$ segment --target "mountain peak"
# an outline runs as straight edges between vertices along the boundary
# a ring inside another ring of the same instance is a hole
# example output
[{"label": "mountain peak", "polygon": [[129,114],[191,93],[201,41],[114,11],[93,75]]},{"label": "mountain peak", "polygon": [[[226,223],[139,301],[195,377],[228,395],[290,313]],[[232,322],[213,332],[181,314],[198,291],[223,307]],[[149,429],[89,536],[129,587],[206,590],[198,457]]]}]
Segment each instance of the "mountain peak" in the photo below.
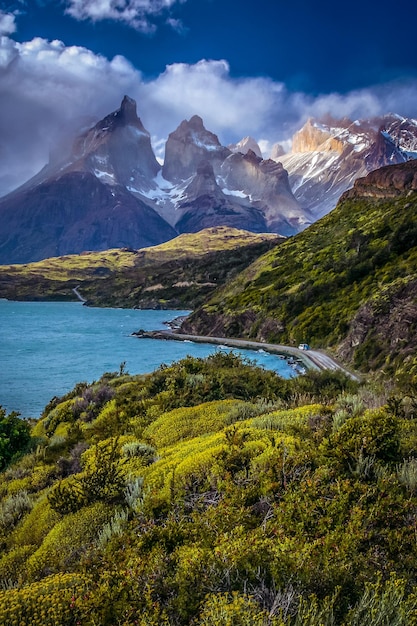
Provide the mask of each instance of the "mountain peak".
[{"label": "mountain peak", "polygon": [[137,122],[138,121],[137,110],[137,105],[135,100],[126,95],[125,95],[121,103],[120,111],[120,115],[123,120],[128,123],[132,121]]},{"label": "mountain peak", "polygon": [[258,144],[254,138],[250,136],[246,136],[237,143],[235,144],[231,144],[227,147],[233,152],[239,152],[245,155],[251,149],[258,157],[262,158],[262,153]]},{"label": "mountain peak", "polygon": [[202,118],[195,114],[191,119],[182,121],[176,130],[169,135],[166,145],[163,175],[165,179],[174,182],[185,180],[196,173],[196,165],[202,160],[207,160],[211,162],[216,172],[216,161],[219,165],[230,154],[229,150],[221,145],[217,135],[207,130],[204,125]]},{"label": "mountain peak", "polygon": [[190,118],[190,119],[188,123],[189,126],[196,130],[205,130],[203,120],[200,116],[196,115],[195,115]]}]

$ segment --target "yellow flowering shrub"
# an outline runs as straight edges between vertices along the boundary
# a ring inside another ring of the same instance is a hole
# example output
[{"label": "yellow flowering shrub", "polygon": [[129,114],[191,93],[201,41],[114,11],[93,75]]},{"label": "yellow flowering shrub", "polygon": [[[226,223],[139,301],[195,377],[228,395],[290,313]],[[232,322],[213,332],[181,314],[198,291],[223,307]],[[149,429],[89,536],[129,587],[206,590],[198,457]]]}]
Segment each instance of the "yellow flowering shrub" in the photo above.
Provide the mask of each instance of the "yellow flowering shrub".
[{"label": "yellow flowering shrub", "polygon": [[0,623],[4,626],[71,626],[77,623],[78,616],[75,604],[76,598],[85,594],[88,590],[88,579],[81,575],[77,574],[60,573],[46,578],[41,581],[19,589],[12,589],[0,592]]},{"label": "yellow flowering shrub", "polygon": [[257,602],[248,595],[236,591],[231,593],[214,594],[210,594],[203,605],[199,618],[196,622],[196,626],[284,626],[284,622],[277,618],[271,618],[267,610],[262,610]]},{"label": "yellow flowering shrub", "polygon": [[62,402],[49,412],[48,415],[44,418],[43,423],[44,428],[47,435],[50,436],[55,433],[55,430],[60,423],[65,422],[74,422],[74,415],[73,408],[77,400],[76,398],[72,398]]},{"label": "yellow flowering shrub", "polygon": [[46,493],[42,493],[36,500],[32,509],[25,517],[12,533],[10,537],[10,543],[13,545],[33,545],[40,546],[43,540],[60,518],[59,514],[52,510],[48,502]]},{"label": "yellow flowering shrub", "polygon": [[270,430],[276,430],[284,432],[306,429],[309,419],[312,416],[319,414],[323,411],[324,407],[318,403],[314,405],[308,405],[288,410],[282,410],[276,411],[254,418],[252,424],[256,428]]},{"label": "yellow flowering shrub", "polygon": [[45,420],[41,419],[40,419],[32,426],[31,433],[32,437],[37,438],[46,438]]},{"label": "yellow flowering shrub", "polygon": [[143,433],[143,437],[149,439],[157,448],[170,446],[182,440],[192,438],[204,434],[219,431],[227,424],[227,416],[237,404],[243,404],[233,400],[225,400],[221,401],[214,401],[202,404],[192,407],[186,407],[173,410],[163,414],[147,427]]},{"label": "yellow flowering shrub", "polygon": [[86,429],[86,431],[91,438],[95,441],[115,435],[119,434],[123,434],[128,427],[129,423],[129,417],[123,409],[118,406],[115,398],[114,398],[105,404],[98,415]]},{"label": "yellow flowering shrub", "polygon": [[30,492],[32,485],[32,478],[30,474],[21,478],[17,478],[7,484],[7,495],[14,495],[22,491]]},{"label": "yellow flowering shrub", "polygon": [[67,437],[70,430],[71,426],[69,423],[63,422],[59,424],[58,425],[54,432],[54,436],[57,437],[62,437],[66,438]]},{"label": "yellow flowering shrub", "polygon": [[0,588],[15,585],[23,578],[26,559],[36,550],[36,546],[26,545],[15,547],[3,555],[0,559]]},{"label": "yellow flowering shrub", "polygon": [[221,432],[205,435],[181,442],[174,446],[159,451],[159,459],[154,463],[143,469],[144,483],[145,488],[150,488],[152,492],[158,492],[160,497],[166,500],[170,499],[172,489],[186,486],[188,478],[194,475],[202,480],[207,474],[216,457],[225,447],[224,437]]},{"label": "yellow flowering shrub", "polygon": [[29,578],[36,579],[48,573],[57,572],[61,569],[65,569],[79,559],[80,553],[97,540],[98,533],[104,524],[108,522],[113,512],[113,508],[99,502],[73,513],[68,514],[52,528],[37,551],[28,559],[27,565]]}]

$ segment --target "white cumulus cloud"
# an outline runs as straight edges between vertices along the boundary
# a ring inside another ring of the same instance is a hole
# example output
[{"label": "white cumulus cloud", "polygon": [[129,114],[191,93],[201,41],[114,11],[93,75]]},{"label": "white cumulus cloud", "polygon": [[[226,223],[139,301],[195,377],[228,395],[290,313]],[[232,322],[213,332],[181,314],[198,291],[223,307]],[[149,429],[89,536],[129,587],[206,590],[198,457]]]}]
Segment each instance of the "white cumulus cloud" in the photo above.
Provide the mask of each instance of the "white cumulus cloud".
[{"label": "white cumulus cloud", "polygon": [[[106,19],[125,23],[141,32],[153,32],[156,27],[152,20],[156,17],[164,13],[173,5],[179,2],[183,2],[186,0],[67,0],[67,5],[66,12],[77,20],[86,20],[97,21]],[[179,29],[179,21],[173,20],[172,25],[175,29]]]},{"label": "white cumulus cloud", "polygon": [[15,18],[14,14],[4,12],[0,10],[0,35],[8,35],[13,33],[16,31],[16,27]]}]

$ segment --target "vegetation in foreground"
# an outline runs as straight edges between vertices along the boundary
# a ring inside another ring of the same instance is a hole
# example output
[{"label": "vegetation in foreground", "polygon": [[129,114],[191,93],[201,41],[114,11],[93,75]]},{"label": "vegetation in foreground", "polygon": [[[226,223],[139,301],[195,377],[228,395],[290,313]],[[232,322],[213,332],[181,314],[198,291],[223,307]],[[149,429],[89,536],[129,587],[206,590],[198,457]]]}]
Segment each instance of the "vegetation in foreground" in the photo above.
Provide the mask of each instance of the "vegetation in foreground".
[{"label": "vegetation in foreground", "polygon": [[8,626],[63,625],[280,626],[417,625],[416,565],[417,483],[417,385],[400,388],[361,386],[335,372],[313,373],[286,381],[231,354],[218,353],[204,360],[189,357],[146,376],[128,376],[122,367],[91,385],[80,383],[65,397],[53,399],[31,429],[31,439],[22,441],[20,459],[7,459],[0,486],[0,623]]}]

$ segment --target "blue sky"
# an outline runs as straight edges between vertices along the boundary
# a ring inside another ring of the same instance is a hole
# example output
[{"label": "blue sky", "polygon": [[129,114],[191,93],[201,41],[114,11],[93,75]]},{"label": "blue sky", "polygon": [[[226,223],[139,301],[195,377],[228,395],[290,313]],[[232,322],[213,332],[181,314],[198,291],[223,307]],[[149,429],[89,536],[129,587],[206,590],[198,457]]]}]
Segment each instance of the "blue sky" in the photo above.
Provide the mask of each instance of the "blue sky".
[{"label": "blue sky", "polygon": [[330,113],[336,117],[366,117],[392,111],[417,118],[417,38],[413,30],[417,14],[416,2],[405,0],[398,4],[352,0],[349,4],[319,0],[315,2],[270,0],[8,0],[0,2],[0,141],[0,194],[10,190],[36,172],[48,159],[49,149],[84,123],[95,120],[117,108],[125,92],[138,101],[138,112],[151,135],[155,149],[162,159],[165,138],[182,120],[196,113],[202,116],[207,128],[217,133],[224,144],[252,134],[266,151],[276,141],[286,140],[308,117]]}]

